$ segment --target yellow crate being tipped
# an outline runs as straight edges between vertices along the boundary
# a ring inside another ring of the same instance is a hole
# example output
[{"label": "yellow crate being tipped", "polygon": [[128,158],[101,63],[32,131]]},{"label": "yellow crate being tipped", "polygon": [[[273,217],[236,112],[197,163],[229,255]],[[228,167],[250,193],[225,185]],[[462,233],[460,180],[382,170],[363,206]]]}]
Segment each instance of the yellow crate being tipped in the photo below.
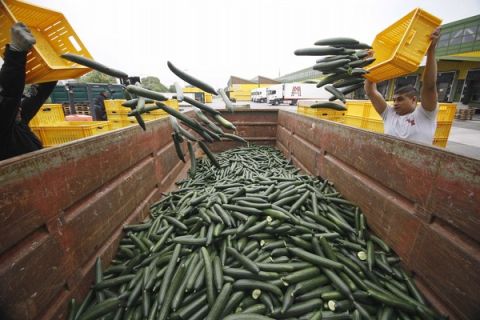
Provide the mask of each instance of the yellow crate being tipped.
[{"label": "yellow crate being tipped", "polygon": [[430,44],[430,36],[437,27],[441,24],[442,20],[419,8],[417,8],[378,34],[374,40],[372,46],[376,60],[374,63],[364,68],[370,72],[364,76],[374,82],[378,82],[395,78],[416,71],[422,60]]},{"label": "yellow crate being tipped", "polygon": [[35,116],[30,120],[29,125],[34,126],[51,125],[60,122],[65,121],[65,118],[63,110],[62,104],[44,104],[39,110]]},{"label": "yellow crate being tipped", "polygon": [[32,131],[39,137],[45,147],[61,144],[80,139],[90,136],[100,134],[111,130],[111,124],[107,121],[66,121],[53,125],[45,126],[31,127]]},{"label": "yellow crate being tipped", "polygon": [[26,77],[26,83],[38,83],[65,79],[78,78],[91,70],[89,68],[75,64],[60,57],[61,54],[70,53],[81,55],[92,59],[90,54],[66,19],[61,13],[24,2],[15,0],[0,0],[0,51],[4,52],[6,44],[10,42],[10,29],[13,24],[17,22],[22,22],[27,25],[32,32],[36,39],[36,43],[31,51],[27,54]]}]

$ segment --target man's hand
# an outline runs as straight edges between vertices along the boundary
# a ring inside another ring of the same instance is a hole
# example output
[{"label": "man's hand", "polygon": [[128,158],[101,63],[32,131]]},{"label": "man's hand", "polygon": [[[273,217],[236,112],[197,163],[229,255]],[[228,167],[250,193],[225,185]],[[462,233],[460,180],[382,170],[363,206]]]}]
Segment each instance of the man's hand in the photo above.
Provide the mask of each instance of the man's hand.
[{"label": "man's hand", "polygon": [[437,27],[434,31],[430,36],[431,43],[428,50],[435,50],[440,34],[440,27]]},{"label": "man's hand", "polygon": [[11,36],[10,49],[14,51],[20,52],[24,52],[29,51],[36,42],[36,40],[27,26],[20,22],[13,24],[11,31]]}]

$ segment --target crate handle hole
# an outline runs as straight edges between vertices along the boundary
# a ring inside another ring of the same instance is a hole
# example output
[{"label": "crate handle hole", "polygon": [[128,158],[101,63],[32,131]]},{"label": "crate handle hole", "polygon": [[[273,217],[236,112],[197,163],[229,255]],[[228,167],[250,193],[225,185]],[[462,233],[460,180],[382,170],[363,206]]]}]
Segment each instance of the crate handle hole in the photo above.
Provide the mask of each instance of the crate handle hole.
[{"label": "crate handle hole", "polygon": [[82,48],[81,47],[75,37],[73,35],[68,37],[69,40],[76,50],[77,51],[81,51]]}]

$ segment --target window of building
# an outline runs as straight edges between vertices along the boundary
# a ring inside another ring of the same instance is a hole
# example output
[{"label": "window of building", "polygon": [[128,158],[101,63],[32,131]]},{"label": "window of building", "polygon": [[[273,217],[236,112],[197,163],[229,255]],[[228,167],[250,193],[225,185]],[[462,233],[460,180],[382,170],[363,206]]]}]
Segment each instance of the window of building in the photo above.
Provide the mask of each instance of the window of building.
[{"label": "window of building", "polygon": [[450,45],[454,45],[459,44],[462,42],[463,30],[464,29],[460,30],[459,30],[452,32],[451,38],[449,42]]},{"label": "window of building", "polygon": [[474,42],[476,33],[477,26],[475,25],[473,26],[471,26],[465,27],[463,34],[462,43]]},{"label": "window of building", "polygon": [[447,33],[442,33],[439,38],[439,41],[437,47],[441,48],[442,47],[447,47],[449,42],[450,36],[450,32],[445,32]]}]

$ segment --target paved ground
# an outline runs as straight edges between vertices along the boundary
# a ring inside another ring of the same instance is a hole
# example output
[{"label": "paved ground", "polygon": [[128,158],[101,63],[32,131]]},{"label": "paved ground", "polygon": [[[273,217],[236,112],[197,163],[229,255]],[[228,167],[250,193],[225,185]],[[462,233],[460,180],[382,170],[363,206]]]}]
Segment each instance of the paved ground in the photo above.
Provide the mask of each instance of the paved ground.
[{"label": "paved ground", "polygon": [[476,118],[474,120],[468,121],[459,120],[455,120],[452,126],[447,144],[446,150],[456,153],[468,156],[474,158],[480,159],[480,119]]},{"label": "paved ground", "polygon": [[[474,119],[470,121],[455,120],[452,126],[449,137],[446,149],[451,152],[474,158],[480,159],[480,115],[476,115]],[[270,108],[275,108],[289,110],[296,110],[295,106],[282,105],[274,107],[265,103],[241,102],[237,102],[236,105],[249,104],[251,109]],[[221,99],[215,98],[212,104],[214,107],[223,108],[224,104]]]}]

